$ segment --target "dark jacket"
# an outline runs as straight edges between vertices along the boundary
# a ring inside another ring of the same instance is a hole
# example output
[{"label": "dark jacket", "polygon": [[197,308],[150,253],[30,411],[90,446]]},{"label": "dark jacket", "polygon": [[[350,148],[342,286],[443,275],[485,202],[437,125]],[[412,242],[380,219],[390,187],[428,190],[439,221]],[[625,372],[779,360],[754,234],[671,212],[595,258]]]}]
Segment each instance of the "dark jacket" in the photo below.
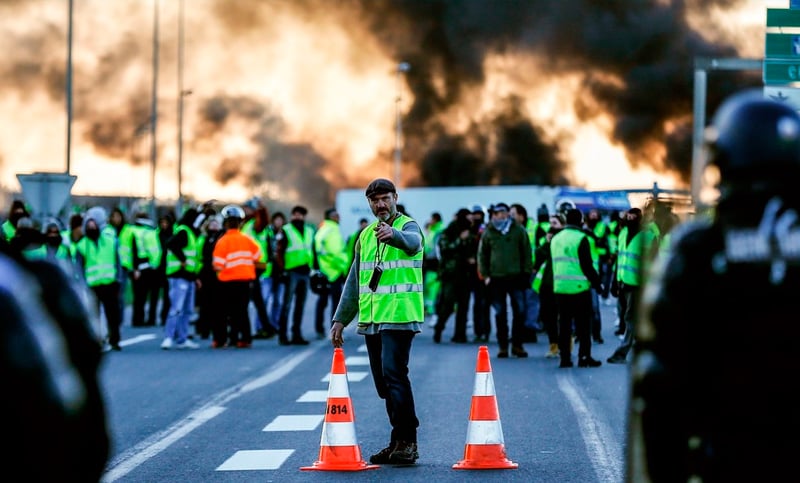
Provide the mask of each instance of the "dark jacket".
[{"label": "dark jacket", "polygon": [[[469,230],[469,224],[454,219],[440,235],[437,241],[437,248],[440,261],[438,274],[441,280],[452,280],[460,278],[466,280],[466,276],[470,268],[469,260],[474,257],[473,237]],[[467,236],[462,238],[463,232],[467,232]]]},{"label": "dark jacket", "polygon": [[530,241],[526,230],[513,220],[505,234],[496,229],[492,224],[488,224],[480,240],[478,252],[478,270],[483,278],[492,277],[518,277],[521,282],[525,280],[530,284],[530,277],[533,271],[532,256]]}]

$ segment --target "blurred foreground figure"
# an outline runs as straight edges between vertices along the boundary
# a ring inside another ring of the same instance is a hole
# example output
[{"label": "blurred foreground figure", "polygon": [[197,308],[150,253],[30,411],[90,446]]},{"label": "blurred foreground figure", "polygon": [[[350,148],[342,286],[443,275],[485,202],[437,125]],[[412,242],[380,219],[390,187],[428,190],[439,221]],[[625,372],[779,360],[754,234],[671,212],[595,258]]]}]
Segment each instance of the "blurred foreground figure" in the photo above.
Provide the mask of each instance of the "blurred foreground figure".
[{"label": "blurred foreground figure", "polygon": [[691,222],[676,228],[668,249],[660,253],[644,292],[638,340],[634,354],[629,440],[628,481],[779,481],[796,472],[800,423],[794,383],[800,368],[798,345],[800,338],[800,225],[797,221],[800,199],[800,116],[788,106],[765,99],[760,93],[747,92],[734,95],[723,103],[706,132],[711,164],[719,170],[719,201],[710,220]]},{"label": "blurred foreground figure", "polygon": [[5,388],[0,404],[0,413],[6,418],[2,430],[3,448],[0,465],[18,475],[17,481],[57,481],[100,482],[109,454],[109,438],[106,426],[105,407],[98,383],[98,372],[101,361],[101,347],[93,328],[87,301],[90,296],[57,265],[45,260],[28,261],[8,244],[0,244],[0,344],[0,376]]}]

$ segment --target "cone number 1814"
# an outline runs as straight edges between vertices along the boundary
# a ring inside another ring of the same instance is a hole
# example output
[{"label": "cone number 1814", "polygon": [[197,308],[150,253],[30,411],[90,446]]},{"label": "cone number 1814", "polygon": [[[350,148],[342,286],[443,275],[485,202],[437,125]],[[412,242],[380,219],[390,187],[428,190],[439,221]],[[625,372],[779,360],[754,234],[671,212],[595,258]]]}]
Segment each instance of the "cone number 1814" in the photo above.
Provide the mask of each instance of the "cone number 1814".
[{"label": "cone number 1814", "polygon": [[329,404],[327,407],[327,414],[333,415],[342,414],[348,414],[348,405],[344,404]]}]

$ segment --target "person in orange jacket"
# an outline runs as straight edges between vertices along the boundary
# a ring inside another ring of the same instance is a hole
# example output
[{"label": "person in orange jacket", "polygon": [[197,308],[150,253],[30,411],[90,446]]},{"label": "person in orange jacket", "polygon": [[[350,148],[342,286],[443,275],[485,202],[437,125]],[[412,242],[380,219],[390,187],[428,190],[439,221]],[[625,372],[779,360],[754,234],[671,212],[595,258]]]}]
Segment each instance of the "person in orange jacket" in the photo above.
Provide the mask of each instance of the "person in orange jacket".
[{"label": "person in orange jacket", "polygon": [[212,348],[221,348],[227,345],[242,348],[249,348],[252,344],[252,335],[248,309],[253,284],[257,279],[257,274],[265,269],[265,265],[261,260],[261,247],[239,229],[245,216],[243,209],[236,205],[228,205],[222,209],[221,214],[224,219],[225,232],[216,243],[213,253],[213,264],[220,282],[220,300],[227,301],[221,309],[222,318],[213,325],[212,332]]}]

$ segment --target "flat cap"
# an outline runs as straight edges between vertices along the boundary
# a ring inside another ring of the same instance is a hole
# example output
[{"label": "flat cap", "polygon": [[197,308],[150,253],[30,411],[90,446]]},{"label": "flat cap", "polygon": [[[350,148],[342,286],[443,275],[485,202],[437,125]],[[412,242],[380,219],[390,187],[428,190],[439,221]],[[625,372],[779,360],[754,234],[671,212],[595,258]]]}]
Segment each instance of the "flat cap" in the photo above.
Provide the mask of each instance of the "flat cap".
[{"label": "flat cap", "polygon": [[370,183],[367,187],[365,193],[366,197],[370,197],[377,194],[396,193],[396,189],[394,184],[390,180],[383,178],[377,178]]}]

